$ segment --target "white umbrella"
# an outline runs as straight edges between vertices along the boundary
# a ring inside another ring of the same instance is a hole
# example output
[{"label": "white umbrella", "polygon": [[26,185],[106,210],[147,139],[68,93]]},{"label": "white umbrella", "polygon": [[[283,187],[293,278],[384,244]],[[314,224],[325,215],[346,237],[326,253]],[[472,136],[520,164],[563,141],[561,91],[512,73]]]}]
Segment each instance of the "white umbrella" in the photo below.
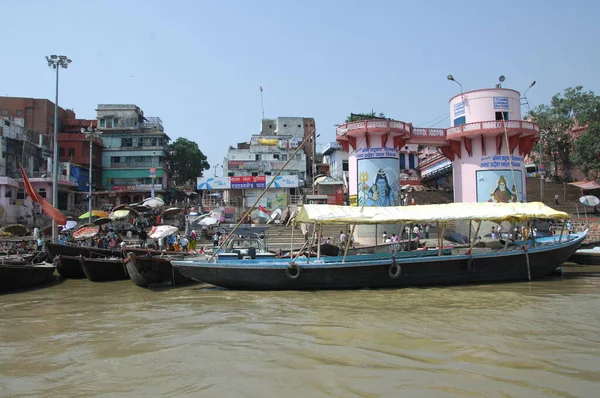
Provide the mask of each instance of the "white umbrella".
[{"label": "white umbrella", "polygon": [[579,198],[579,201],[583,204],[589,206],[596,206],[600,204],[600,199],[599,201],[598,197],[591,195],[587,195]]},{"label": "white umbrella", "polygon": [[77,221],[72,220],[68,220],[63,229],[64,230],[69,230],[73,228],[77,225]]},{"label": "white umbrella", "polygon": [[157,208],[165,206],[165,202],[161,199],[157,197],[152,197],[145,199],[142,203],[142,205],[148,207],[153,208]]},{"label": "white umbrella", "polygon": [[219,219],[212,217],[205,217],[207,218],[203,218],[200,222],[199,220],[198,225],[203,226],[211,226],[219,223]]},{"label": "white umbrella", "polygon": [[157,239],[164,238],[171,235],[179,230],[177,227],[166,225],[159,225],[161,226],[153,227],[153,228],[148,236],[153,239]]}]

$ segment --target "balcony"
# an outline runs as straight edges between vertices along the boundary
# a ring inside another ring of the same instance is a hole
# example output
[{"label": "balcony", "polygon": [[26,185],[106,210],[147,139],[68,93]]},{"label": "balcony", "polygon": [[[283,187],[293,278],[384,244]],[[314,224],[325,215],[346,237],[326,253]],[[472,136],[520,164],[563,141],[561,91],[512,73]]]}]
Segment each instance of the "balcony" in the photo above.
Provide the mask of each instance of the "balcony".
[{"label": "balcony", "polygon": [[497,132],[504,132],[505,128],[509,132],[539,133],[539,126],[533,123],[525,121],[508,120],[506,121],[487,121],[464,124],[446,129],[446,137],[449,138],[476,133]]}]

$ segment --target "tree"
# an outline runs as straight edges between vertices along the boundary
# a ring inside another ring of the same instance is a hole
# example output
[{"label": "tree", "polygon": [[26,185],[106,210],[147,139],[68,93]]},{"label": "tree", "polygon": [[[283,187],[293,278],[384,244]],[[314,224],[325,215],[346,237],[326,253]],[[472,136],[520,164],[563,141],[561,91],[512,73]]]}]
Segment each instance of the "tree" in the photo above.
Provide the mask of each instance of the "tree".
[{"label": "tree", "polygon": [[558,164],[562,165],[563,179],[571,180],[571,169],[573,164],[580,166],[579,162],[587,156],[571,156],[575,148],[575,144],[578,135],[576,130],[581,130],[591,123],[600,121],[600,98],[590,91],[583,91],[583,86],[578,87],[565,89],[563,94],[556,94],[552,99],[550,105],[541,105],[530,111],[528,115],[532,121],[538,124],[541,130],[541,139],[539,145],[540,154],[547,159],[553,159],[555,166],[555,175],[558,175]]},{"label": "tree", "polygon": [[383,113],[379,113],[378,115],[373,111],[369,112],[371,113],[357,114],[352,113],[346,118],[345,123],[370,119],[385,119],[385,115]]},{"label": "tree", "polygon": [[209,170],[210,166],[205,155],[200,150],[197,143],[181,137],[169,145],[168,156],[171,177],[176,185],[184,185],[190,181],[194,181],[197,177],[202,176],[204,170]]},{"label": "tree", "polygon": [[597,123],[591,123],[583,134],[576,139],[574,146],[574,151],[571,158],[573,162],[577,165],[584,174],[588,180],[592,180],[598,178],[600,175],[600,125]]}]

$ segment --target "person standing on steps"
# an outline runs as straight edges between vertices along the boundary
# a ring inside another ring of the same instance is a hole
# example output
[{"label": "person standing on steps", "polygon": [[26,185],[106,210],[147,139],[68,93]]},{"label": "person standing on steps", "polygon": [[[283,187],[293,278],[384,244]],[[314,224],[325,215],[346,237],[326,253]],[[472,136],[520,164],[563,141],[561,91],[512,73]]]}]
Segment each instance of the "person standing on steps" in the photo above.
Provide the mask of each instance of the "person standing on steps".
[{"label": "person standing on steps", "polygon": [[559,205],[559,194],[557,193],[556,192],[554,196],[555,204],[555,205]]}]

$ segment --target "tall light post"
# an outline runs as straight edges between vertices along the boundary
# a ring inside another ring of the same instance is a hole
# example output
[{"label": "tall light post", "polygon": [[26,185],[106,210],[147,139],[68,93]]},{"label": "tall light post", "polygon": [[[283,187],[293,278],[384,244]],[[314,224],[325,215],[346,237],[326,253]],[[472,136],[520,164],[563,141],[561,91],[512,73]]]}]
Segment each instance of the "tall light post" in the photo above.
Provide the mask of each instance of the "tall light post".
[{"label": "tall light post", "polygon": [[[67,69],[72,60],[63,55],[57,56],[58,55],[45,56],[48,63],[48,66],[56,70],[56,84],[55,95],[54,114],[53,149],[53,160],[52,179],[53,183],[52,200],[52,205],[58,208],[58,142],[58,102],[59,72],[60,68]],[[52,224],[52,240],[55,244],[58,240],[58,231],[56,222],[53,219]]]},{"label": "tall light post", "polygon": [[103,133],[101,131],[97,131],[94,127],[90,125],[87,129],[81,127],[81,133],[85,134],[86,138],[89,138],[89,167],[88,190],[88,203],[89,223],[93,222],[92,221],[92,176],[93,154],[93,140],[97,137]]},{"label": "tall light post", "polygon": [[459,85],[460,86],[461,94],[462,96],[463,92],[463,88],[461,83],[454,79],[453,75],[449,74],[447,77],[447,78],[449,81],[453,81]]},{"label": "tall light post", "polygon": [[222,167],[220,168],[224,167],[220,164],[216,164],[213,166],[214,170],[214,177],[217,177],[217,171],[216,171],[218,166]]},{"label": "tall light post", "polygon": [[316,135],[316,128],[312,133],[313,137],[312,138],[312,164],[311,168],[312,188],[312,194],[315,195],[315,187],[316,165],[316,138],[320,136],[320,134]]},{"label": "tall light post", "polygon": [[155,188],[154,188],[156,172],[155,160],[155,156],[156,152],[154,150],[152,153],[152,163],[151,167],[150,172],[152,178],[151,193],[151,197],[154,198],[155,196]]}]

